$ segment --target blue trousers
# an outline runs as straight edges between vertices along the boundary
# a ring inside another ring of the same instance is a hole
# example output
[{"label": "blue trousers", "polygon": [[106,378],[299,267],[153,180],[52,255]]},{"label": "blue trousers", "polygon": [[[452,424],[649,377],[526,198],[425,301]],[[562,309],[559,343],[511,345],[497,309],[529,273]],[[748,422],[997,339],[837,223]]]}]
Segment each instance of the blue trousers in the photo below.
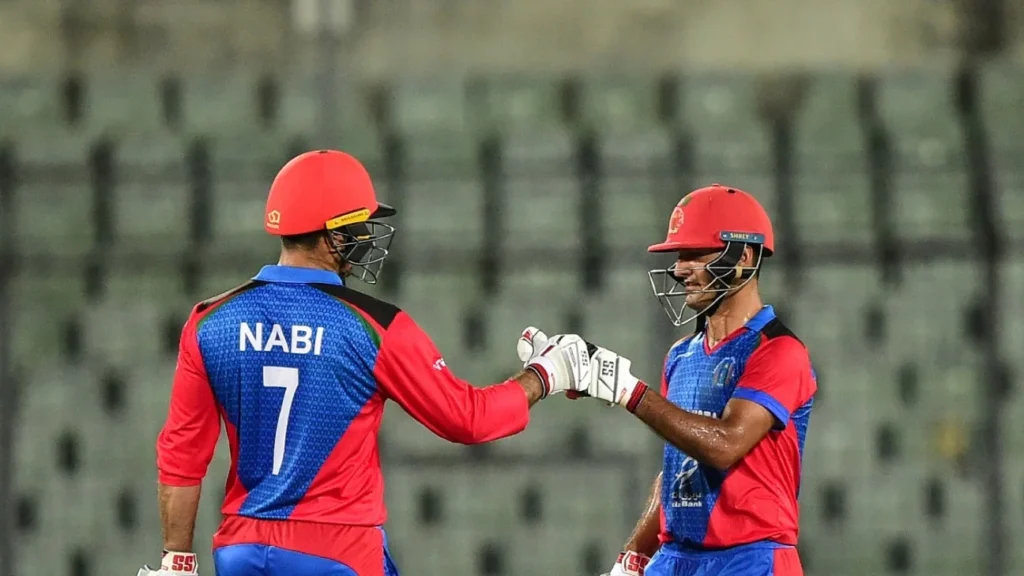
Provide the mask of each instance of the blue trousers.
[{"label": "blue trousers", "polygon": [[652,558],[645,570],[645,576],[803,576],[803,571],[795,548],[766,542],[739,546],[730,549],[711,551],[699,551],[685,548],[669,543],[664,545]]},{"label": "blue trousers", "polygon": [[[334,560],[297,552],[273,546],[258,544],[240,544],[219,548],[214,551],[214,562],[217,576],[365,576],[356,572],[351,568]],[[385,563],[382,574],[386,576],[400,576],[385,545]]]}]

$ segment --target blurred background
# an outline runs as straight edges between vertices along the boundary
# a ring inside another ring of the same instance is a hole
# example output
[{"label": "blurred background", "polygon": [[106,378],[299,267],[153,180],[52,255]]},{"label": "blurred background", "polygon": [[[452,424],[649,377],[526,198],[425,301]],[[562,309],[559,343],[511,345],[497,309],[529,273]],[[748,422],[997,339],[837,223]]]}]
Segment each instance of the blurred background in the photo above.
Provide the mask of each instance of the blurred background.
[{"label": "blurred background", "polygon": [[[1018,0],[687,0],[0,0],[0,575],[126,575],[159,558],[161,542],[155,495],[154,440],[164,418],[180,328],[192,303],[240,284],[277,256],[277,244],[262,232],[263,206],[271,178],[290,156],[310,148],[349,150],[367,164],[383,199],[400,207],[393,253],[373,293],[406,308],[431,334],[455,372],[483,386],[516,370],[514,341],[525,324],[583,334],[632,358],[639,376],[656,382],[665,350],[679,336],[651,295],[646,270],[669,263],[650,259],[643,248],[662,238],[670,210],[686,191],[715,181],[744,188],[758,197],[775,220],[778,249],[763,273],[765,297],[810,348],[821,381],[804,460],[801,549],[808,575],[1024,575],[1024,399],[1018,389],[1024,331],[1024,2]],[[530,429],[518,437],[472,449],[439,441],[391,406],[382,431],[392,547],[404,575],[421,576],[595,575],[609,568],[636,518],[659,466],[661,444],[642,424],[618,410],[555,399],[536,408]],[[221,449],[206,481],[196,540],[204,574],[213,574],[208,541],[217,524],[228,455]]]}]

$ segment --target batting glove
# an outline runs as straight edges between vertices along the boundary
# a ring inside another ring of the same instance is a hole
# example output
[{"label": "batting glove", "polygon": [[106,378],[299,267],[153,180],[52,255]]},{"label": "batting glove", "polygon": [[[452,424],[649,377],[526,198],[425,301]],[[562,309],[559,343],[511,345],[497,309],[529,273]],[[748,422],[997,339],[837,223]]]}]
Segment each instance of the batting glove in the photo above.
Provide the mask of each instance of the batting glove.
[{"label": "batting glove", "polygon": [[610,572],[601,576],[643,576],[646,567],[650,560],[648,556],[632,551],[625,551],[620,553],[616,562]]},{"label": "batting glove", "polygon": [[537,374],[544,386],[544,396],[570,390],[577,390],[587,385],[591,378],[591,362],[587,344],[577,335],[558,335],[547,340],[543,348],[531,353],[525,364],[525,368]]},{"label": "batting glove", "polygon": [[137,574],[137,576],[198,576],[198,561],[196,555],[192,553],[164,551],[160,567],[157,571],[147,565],[142,567]]},{"label": "batting glove", "polygon": [[604,401],[611,405],[621,405],[633,413],[649,387],[644,383],[632,375],[630,371],[632,361],[605,348],[598,347],[592,358],[592,371],[587,386],[578,389],[587,395]]},{"label": "batting glove", "polygon": [[[542,351],[550,340],[544,332],[537,328],[531,326],[524,330],[517,344],[517,354],[520,360],[524,362],[524,367],[535,357]],[[566,397],[573,400],[577,399],[586,395],[586,392],[582,392],[574,389],[565,390]],[[588,349],[593,357],[593,353],[596,348],[588,345]],[[558,338],[562,335],[557,335],[551,339]]]},{"label": "batting glove", "polygon": [[523,363],[524,369],[529,361],[538,355],[543,350],[547,343],[548,339],[547,335],[539,329],[531,326],[525,329],[517,343],[517,354],[519,358]]}]

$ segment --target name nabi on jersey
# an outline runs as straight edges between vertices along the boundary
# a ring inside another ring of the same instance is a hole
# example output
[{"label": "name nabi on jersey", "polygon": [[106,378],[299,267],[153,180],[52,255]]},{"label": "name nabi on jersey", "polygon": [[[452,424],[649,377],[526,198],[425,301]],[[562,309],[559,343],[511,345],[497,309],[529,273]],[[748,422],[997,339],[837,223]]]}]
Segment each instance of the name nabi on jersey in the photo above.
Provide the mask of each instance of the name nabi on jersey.
[{"label": "name nabi on jersey", "polygon": [[239,337],[239,351],[244,352],[250,350],[260,352],[280,351],[285,353],[321,355],[324,332],[323,326],[314,328],[302,325],[292,325],[286,337],[286,329],[278,324],[272,324],[269,330],[269,336],[264,341],[264,323],[256,323],[254,328],[244,321],[240,324]]}]

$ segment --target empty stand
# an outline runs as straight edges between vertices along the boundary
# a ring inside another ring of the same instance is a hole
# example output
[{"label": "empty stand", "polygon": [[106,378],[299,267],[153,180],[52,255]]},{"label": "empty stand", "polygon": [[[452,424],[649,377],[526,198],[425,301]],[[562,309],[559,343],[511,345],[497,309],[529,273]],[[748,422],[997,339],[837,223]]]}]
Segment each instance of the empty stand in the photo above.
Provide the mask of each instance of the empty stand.
[{"label": "empty stand", "polygon": [[583,82],[582,113],[584,125],[595,129],[600,132],[613,134],[655,129],[661,123],[659,83],[653,76],[635,77],[608,76],[606,77],[589,77]]},{"label": "empty stand", "polygon": [[981,115],[990,148],[990,163],[993,173],[997,203],[997,213],[1003,234],[1014,242],[1018,250],[1024,240],[1024,174],[1019,161],[1023,148],[1019,136],[1024,126],[1024,113],[1020,106],[1020,95],[1024,89],[1024,71],[1019,67],[1000,62],[984,67],[980,73]]},{"label": "empty stand", "polygon": [[600,228],[603,232],[603,241],[612,248],[612,259],[643,259],[646,247],[663,239],[664,230],[673,207],[683,195],[673,166],[674,142],[665,132],[653,130],[649,132],[636,132],[603,138],[599,140],[600,168]]},{"label": "empty stand", "polygon": [[[85,84],[83,105],[86,111],[84,124],[94,130],[111,134],[124,135],[149,134],[167,126],[169,118],[165,112],[173,103],[167,101],[168,95],[161,75],[145,70],[131,70],[93,73],[89,75]],[[203,117],[200,122],[210,120]]]},{"label": "empty stand", "polygon": [[[298,150],[332,147],[350,151],[367,165],[380,198],[397,206],[394,258],[403,265],[393,298],[430,335],[452,372],[478,387],[499,382],[521,369],[514,343],[528,324],[552,333],[577,332],[632,359],[634,374],[657,387],[667,336],[690,332],[668,328],[646,271],[671,264],[671,256],[648,257],[645,246],[662,240],[670,210],[688,190],[716,182],[745,189],[759,198],[776,222],[792,222],[805,249],[799,276],[783,257],[768,260],[759,282],[764,299],[808,347],[819,383],[801,486],[803,544],[810,574],[974,574],[985,511],[979,479],[965,474],[981,451],[975,431],[986,420],[989,356],[979,347],[980,305],[990,294],[983,258],[966,248],[975,236],[959,107],[950,73],[942,70],[893,70],[864,83],[852,72],[812,72],[787,132],[764,120],[760,84],[749,74],[687,71],[672,85],[651,75],[434,77],[326,83],[313,76],[246,73],[163,75],[118,70],[84,76],[75,82],[47,76],[0,78],[0,139],[12,144],[16,187],[0,204],[10,214],[18,263],[9,273],[19,397],[15,451],[18,574],[105,574],[154,559],[143,550],[160,550],[152,447],[165,417],[180,330],[192,304],[240,285],[278,257],[279,243],[263,232],[266,193],[281,166]],[[389,402],[381,437],[390,519],[386,527],[400,568],[420,574],[594,574],[604,570],[634,522],[659,463],[662,441],[633,416],[595,401],[551,398],[534,407],[526,432],[490,445],[470,448],[438,438]],[[1000,267],[998,341],[1011,378],[1019,382],[1024,264],[1017,255],[1024,222],[1024,179],[1018,166],[1021,71],[1001,63],[981,71],[981,104],[1007,257]],[[229,454],[221,445],[205,482],[196,537],[201,550],[216,528]],[[885,193],[897,242],[914,246],[891,279],[871,259],[881,225],[875,215]],[[873,180],[864,104],[871,104],[889,144],[891,179]],[[1024,398],[1016,389],[1005,400],[1007,456],[1024,449]],[[1024,497],[1024,466],[1010,456],[1004,473],[1008,508],[1019,510]],[[600,238],[601,286],[584,290],[582,255],[594,256],[593,238]],[[492,255],[501,263],[497,290],[485,291],[481,272]],[[787,133],[792,173],[778,172]],[[1024,531],[1024,516],[1008,513],[1015,536]],[[791,248],[780,229],[779,254]]]},{"label": "empty stand", "polygon": [[892,144],[894,178],[891,189],[894,209],[894,223],[901,238],[912,240],[926,240],[938,237],[947,240],[965,241],[971,237],[969,196],[963,133],[951,76],[947,71],[915,70],[882,74],[877,83],[877,109]]},{"label": "empty stand", "polygon": [[480,123],[482,100],[480,91],[475,85],[467,83],[464,78],[454,76],[448,77],[430,77],[399,79],[391,88],[388,101],[394,126],[401,134],[420,134],[450,130],[467,130]]},{"label": "empty stand", "polygon": [[58,77],[41,74],[0,76],[0,137],[10,137],[24,134],[23,130],[35,130],[41,127],[58,127],[67,119],[62,80]]},{"label": "empty stand", "polygon": [[522,75],[507,75],[488,79],[483,85],[483,126],[502,132],[521,130],[549,129],[561,124],[564,115],[562,86],[556,79],[549,77]]},{"label": "empty stand", "polygon": [[95,213],[95,195],[91,183],[92,173],[90,159],[92,140],[80,133],[61,130],[38,129],[27,133],[17,140],[14,148],[18,186],[12,196],[16,245],[21,253],[53,254],[81,256],[93,246],[97,229]]},{"label": "empty stand", "polygon": [[126,250],[151,254],[177,251],[189,238],[193,223],[194,184],[189,174],[187,142],[179,137],[166,133],[127,136],[117,141],[115,152],[118,177],[112,196],[114,234],[118,243]]}]

